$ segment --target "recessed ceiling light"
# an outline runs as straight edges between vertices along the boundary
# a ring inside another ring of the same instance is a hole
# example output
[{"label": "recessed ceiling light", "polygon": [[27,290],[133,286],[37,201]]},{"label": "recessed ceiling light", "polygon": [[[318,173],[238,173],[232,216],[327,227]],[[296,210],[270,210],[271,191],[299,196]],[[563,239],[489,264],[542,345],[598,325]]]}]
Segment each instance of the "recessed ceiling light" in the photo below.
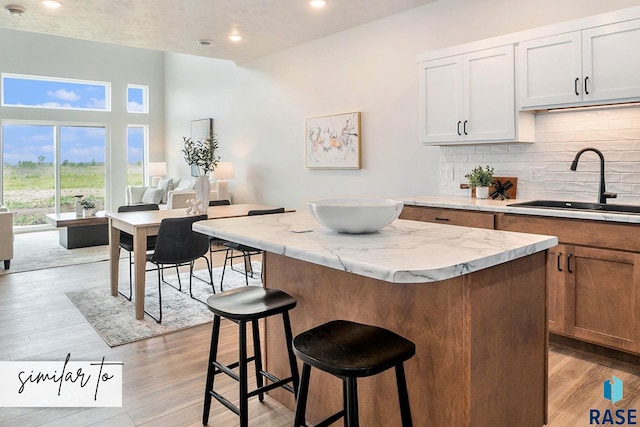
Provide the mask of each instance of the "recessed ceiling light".
[{"label": "recessed ceiling light", "polygon": [[209,46],[214,43],[210,40],[206,40],[205,39],[201,40],[198,40],[198,44],[202,46]]},{"label": "recessed ceiling light", "polygon": [[54,9],[59,8],[62,6],[62,3],[58,2],[60,1],[52,0],[43,0],[42,3],[45,7]]},{"label": "recessed ceiling light", "polygon": [[309,1],[309,3],[312,7],[317,8],[321,8],[325,6],[326,5],[326,1],[324,0],[313,0]]},{"label": "recessed ceiling light", "polygon": [[25,14],[27,10],[23,7],[18,5],[8,5],[4,7],[10,15],[15,16],[21,16]]},{"label": "recessed ceiling light", "polygon": [[229,39],[234,42],[238,42],[242,40],[242,36],[237,34],[233,34],[229,36]]}]

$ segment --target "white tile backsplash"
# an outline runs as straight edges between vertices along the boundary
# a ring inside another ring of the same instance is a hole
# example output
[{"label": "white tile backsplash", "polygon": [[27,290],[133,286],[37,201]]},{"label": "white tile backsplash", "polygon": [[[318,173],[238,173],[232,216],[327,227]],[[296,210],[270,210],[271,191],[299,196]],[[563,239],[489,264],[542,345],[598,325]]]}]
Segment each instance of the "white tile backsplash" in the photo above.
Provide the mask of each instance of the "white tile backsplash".
[{"label": "white tile backsplash", "polygon": [[[602,151],[605,157],[605,174],[607,190],[618,193],[618,198],[612,203],[640,204],[640,106],[557,111],[536,114],[536,142],[532,144],[523,143],[503,144],[486,144],[440,147],[440,193],[444,195],[466,196],[469,191],[459,189],[460,183],[466,183],[465,174],[475,166],[488,164],[494,167],[496,176],[518,176],[518,199],[562,199],[596,201],[599,184],[599,157],[594,153],[585,153],[581,156],[576,173],[569,170],[571,162],[578,151],[586,147],[593,147]],[[529,171],[530,167],[545,167],[544,181],[531,181]],[[446,167],[452,167],[455,171],[453,180],[446,180]]]}]

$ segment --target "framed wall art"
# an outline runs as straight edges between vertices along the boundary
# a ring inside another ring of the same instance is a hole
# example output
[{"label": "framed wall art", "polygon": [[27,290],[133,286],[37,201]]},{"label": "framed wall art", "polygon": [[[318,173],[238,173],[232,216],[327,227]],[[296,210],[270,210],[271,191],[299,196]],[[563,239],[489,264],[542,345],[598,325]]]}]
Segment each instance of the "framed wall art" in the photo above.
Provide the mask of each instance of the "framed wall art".
[{"label": "framed wall art", "polygon": [[347,113],[306,119],[305,123],[306,167],[310,169],[361,169],[361,145],[360,112]]},{"label": "framed wall art", "polygon": [[[193,141],[197,141],[206,139],[213,131],[213,118],[207,118],[203,119],[191,121],[191,129],[190,127],[191,138]],[[195,165],[191,167],[191,176],[195,177],[199,175],[197,167]]]}]

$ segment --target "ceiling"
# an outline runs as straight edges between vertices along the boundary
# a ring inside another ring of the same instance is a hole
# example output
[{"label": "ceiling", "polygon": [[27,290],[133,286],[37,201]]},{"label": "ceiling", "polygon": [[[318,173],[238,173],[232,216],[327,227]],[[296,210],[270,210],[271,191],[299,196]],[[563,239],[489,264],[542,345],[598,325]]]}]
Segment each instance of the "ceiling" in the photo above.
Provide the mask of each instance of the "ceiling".
[{"label": "ceiling", "polygon": [[[5,10],[0,11],[0,28],[28,31],[120,45],[226,59],[241,63],[307,42],[435,1],[431,0],[327,0],[327,5],[319,10],[312,8],[306,0],[61,0],[63,6],[58,9],[47,9],[37,0],[3,0],[2,7],[9,5],[18,5],[27,9],[23,16],[12,16]],[[242,40],[234,43],[227,38],[234,31],[243,36]],[[201,46],[197,40],[211,40],[210,46]]]}]

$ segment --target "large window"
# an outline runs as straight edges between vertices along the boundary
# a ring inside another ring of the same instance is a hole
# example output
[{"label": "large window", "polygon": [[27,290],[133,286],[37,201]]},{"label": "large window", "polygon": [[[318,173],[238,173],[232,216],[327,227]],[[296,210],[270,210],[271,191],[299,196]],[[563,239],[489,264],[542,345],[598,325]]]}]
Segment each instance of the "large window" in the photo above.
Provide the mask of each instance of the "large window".
[{"label": "large window", "polygon": [[110,83],[100,82],[22,75],[2,74],[2,106],[60,109],[70,109],[100,111],[110,111]]},{"label": "large window", "polygon": [[3,188],[3,202],[14,214],[14,225],[33,225],[45,223],[45,214],[55,212],[74,211],[75,195],[91,196],[97,200],[100,208],[104,205],[106,132],[104,126],[72,126],[52,124],[4,124],[2,128]]}]

